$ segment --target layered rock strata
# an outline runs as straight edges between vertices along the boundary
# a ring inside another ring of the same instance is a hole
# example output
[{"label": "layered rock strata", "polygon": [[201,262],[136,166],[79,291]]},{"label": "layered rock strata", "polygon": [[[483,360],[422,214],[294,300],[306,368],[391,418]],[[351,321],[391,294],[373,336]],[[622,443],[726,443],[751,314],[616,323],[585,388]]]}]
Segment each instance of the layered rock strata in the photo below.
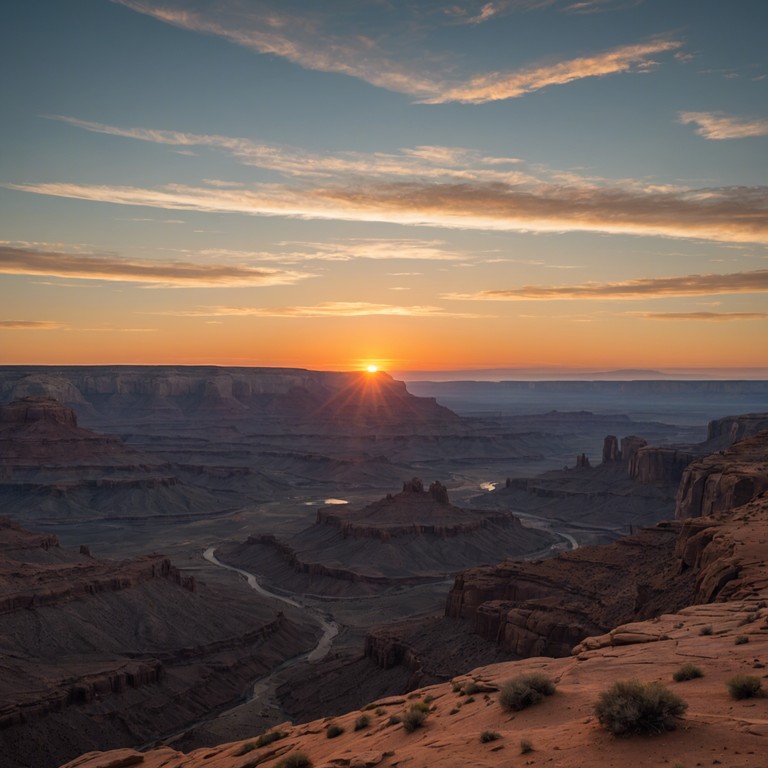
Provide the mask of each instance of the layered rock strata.
[{"label": "layered rock strata", "polygon": [[159,554],[119,561],[94,558],[87,547],[78,552],[61,548],[55,536],[29,532],[8,520],[0,519],[0,734],[3,768],[51,768],[83,751],[152,741],[245,694],[247,683],[286,659],[312,647],[316,630],[260,601],[251,589],[209,587]]},{"label": "layered rock strata", "polygon": [[242,545],[221,547],[220,554],[227,562],[247,569],[256,568],[269,582],[292,591],[340,594],[351,589],[353,594],[370,592],[372,588],[405,585],[444,579],[465,567],[511,554],[546,553],[557,540],[551,533],[526,527],[511,513],[460,508],[450,503],[446,487],[437,481],[426,490],[419,479],[404,482],[403,490],[356,510],[339,510],[338,506],[318,509],[316,524],[286,539],[268,535],[253,535]]}]

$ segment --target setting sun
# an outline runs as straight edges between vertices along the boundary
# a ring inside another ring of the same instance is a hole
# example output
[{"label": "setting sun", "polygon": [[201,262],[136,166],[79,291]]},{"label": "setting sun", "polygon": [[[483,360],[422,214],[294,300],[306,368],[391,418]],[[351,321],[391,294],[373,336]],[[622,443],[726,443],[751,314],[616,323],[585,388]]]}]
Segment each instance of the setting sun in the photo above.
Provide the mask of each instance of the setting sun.
[{"label": "setting sun", "polygon": [[370,373],[376,373],[378,370],[378,366],[371,364],[367,366],[367,372]]}]

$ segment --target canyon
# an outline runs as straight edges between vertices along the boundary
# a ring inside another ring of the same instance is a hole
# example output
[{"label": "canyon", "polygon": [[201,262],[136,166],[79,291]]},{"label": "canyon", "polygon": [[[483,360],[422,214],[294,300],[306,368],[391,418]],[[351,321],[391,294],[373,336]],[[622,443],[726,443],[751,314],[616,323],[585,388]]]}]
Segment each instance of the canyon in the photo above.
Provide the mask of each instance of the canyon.
[{"label": "canyon", "polygon": [[[762,432],[694,461],[683,472],[674,518],[605,546],[585,547],[550,560],[471,569],[456,578],[445,612],[497,645],[510,644],[533,655],[523,660],[481,664],[441,682],[398,696],[383,696],[356,710],[304,723],[280,723],[280,738],[264,746],[252,738],[183,753],[166,746],[140,753],[129,750],[84,755],[67,768],[103,768],[135,764],[152,768],[272,766],[300,751],[316,766],[505,765],[520,759],[526,765],[554,764],[568,768],[598,763],[602,765],[719,764],[735,768],[762,768],[768,734],[768,698],[733,700],[725,684],[734,674],[751,674],[764,681],[768,653],[768,496],[760,480],[768,471],[768,432]],[[618,678],[662,681],[687,701],[688,710],[675,731],[662,735],[617,738],[599,727],[593,708],[599,694]],[[526,671],[546,674],[557,685],[555,694],[541,704],[511,714],[497,703],[503,682]],[[409,734],[393,717],[415,702],[421,702],[427,714],[423,727]],[[672,682],[672,674],[685,662],[695,662],[703,676],[688,682]],[[418,654],[383,653],[378,663],[416,664]],[[562,623],[558,621],[577,597],[590,598]],[[522,739],[532,746],[523,758],[515,757]],[[585,633],[566,634],[562,630],[582,622]],[[340,735],[332,740],[325,733],[330,724],[338,727]],[[494,739],[480,739],[483,732],[493,729]],[[743,478],[751,478],[750,492],[744,491]]]},{"label": "canyon", "polygon": [[[239,740],[290,720],[296,728],[380,700],[398,701],[421,688],[465,678],[469,669],[533,658],[567,659],[575,648],[627,626],[639,625],[718,595],[734,564],[699,581],[702,558],[713,557],[711,518],[764,491],[759,443],[748,453],[732,453],[768,424],[764,412],[711,420],[709,427],[680,418],[668,424],[650,410],[635,418],[604,408],[542,411],[455,413],[386,376],[269,369],[73,367],[56,369],[0,368],[0,513],[10,518],[0,526],[3,619],[0,644],[4,658],[1,740],[13,768],[51,768],[87,750],[157,745],[157,749],[113,758],[138,763],[159,751],[172,756]],[[322,630],[333,624],[337,633],[322,653],[310,654]],[[215,561],[248,573],[260,592]]]}]

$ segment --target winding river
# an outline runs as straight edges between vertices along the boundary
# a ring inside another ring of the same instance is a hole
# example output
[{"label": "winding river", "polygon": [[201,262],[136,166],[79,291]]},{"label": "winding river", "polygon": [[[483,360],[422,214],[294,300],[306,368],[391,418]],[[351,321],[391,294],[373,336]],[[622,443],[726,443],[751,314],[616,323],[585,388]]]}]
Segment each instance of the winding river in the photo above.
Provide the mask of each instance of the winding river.
[{"label": "winding river", "polygon": [[[268,590],[259,583],[255,575],[244,570],[223,563],[215,557],[215,547],[211,546],[203,553],[204,559],[217,566],[237,573],[244,577],[251,588],[261,595],[300,609],[313,618],[321,626],[322,634],[316,646],[308,653],[292,658],[280,666],[283,670],[287,664],[294,665],[305,660],[313,663],[321,661],[328,653],[339,631],[338,623],[329,620],[317,609],[305,605],[296,600],[275,593]],[[254,689],[260,684],[257,682]]]}]

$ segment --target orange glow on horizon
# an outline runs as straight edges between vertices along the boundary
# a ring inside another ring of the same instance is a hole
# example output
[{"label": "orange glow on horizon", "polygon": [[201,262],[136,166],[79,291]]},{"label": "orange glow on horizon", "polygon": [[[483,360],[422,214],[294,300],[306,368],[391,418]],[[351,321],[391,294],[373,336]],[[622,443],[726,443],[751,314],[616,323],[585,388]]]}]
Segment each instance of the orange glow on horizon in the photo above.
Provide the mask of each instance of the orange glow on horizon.
[{"label": "orange glow on horizon", "polygon": [[373,364],[369,364],[366,369],[368,373],[372,374],[378,372],[378,366]]}]

